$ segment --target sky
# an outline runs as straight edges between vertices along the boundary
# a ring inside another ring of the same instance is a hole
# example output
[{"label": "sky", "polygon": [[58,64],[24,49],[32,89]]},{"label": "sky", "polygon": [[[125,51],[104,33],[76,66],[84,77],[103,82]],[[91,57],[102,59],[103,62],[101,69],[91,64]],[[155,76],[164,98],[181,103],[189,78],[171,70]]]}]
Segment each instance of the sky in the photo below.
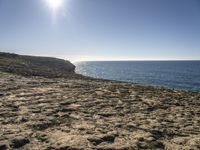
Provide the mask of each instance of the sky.
[{"label": "sky", "polygon": [[29,55],[58,57],[73,61],[94,60],[200,60],[200,0],[0,0],[0,51]]}]

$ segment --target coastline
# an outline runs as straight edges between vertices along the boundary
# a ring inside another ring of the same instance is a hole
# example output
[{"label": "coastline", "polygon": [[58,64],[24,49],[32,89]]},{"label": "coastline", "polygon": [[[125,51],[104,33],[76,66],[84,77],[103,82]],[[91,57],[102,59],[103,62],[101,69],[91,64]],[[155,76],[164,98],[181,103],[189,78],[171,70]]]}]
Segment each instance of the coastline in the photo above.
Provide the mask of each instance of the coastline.
[{"label": "coastline", "polygon": [[26,77],[18,75],[9,74],[1,75],[1,94],[0,106],[1,120],[1,133],[0,146],[8,149],[12,148],[29,149],[78,149],[136,149],[199,149],[200,124],[199,120],[200,116],[200,108],[198,107],[200,103],[200,93],[181,90],[176,90],[159,87],[145,86],[138,84],[82,77],[78,78],[55,78],[33,77]]},{"label": "coastline", "polygon": [[85,149],[110,150],[166,149],[168,150],[181,149],[200,149],[200,106],[200,92],[196,92],[166,88],[158,86],[153,86],[110,80],[88,77],[75,73],[75,66],[67,61],[53,58],[26,56],[4,53],[0,53],[0,150],[12,149],[29,150],[81,150]]}]

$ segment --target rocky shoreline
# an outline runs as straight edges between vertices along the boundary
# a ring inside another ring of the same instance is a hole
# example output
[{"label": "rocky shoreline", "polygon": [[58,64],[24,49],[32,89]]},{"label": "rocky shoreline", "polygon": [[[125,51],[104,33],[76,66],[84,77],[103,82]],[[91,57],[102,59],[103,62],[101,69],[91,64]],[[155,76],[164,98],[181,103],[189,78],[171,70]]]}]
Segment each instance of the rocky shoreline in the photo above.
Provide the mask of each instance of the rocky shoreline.
[{"label": "rocky shoreline", "polygon": [[89,78],[73,73],[73,70],[64,75],[62,73],[55,78],[53,71],[49,70],[52,76],[26,76],[18,72],[6,73],[5,66],[12,66],[5,62],[4,55],[0,60],[0,133],[0,150],[12,149],[29,150],[80,150],[84,149],[109,150],[137,150],[142,149],[191,150],[200,150],[200,93],[181,90],[177,90],[113,81]]},{"label": "rocky shoreline", "polygon": [[0,84],[0,149],[22,149],[49,150],[54,149],[58,150],[71,149],[75,150],[84,149],[114,150],[145,149],[200,149],[200,93],[191,92],[153,87],[127,83],[111,81],[107,81],[83,78],[74,79],[60,78],[26,77],[4,73],[1,73]]}]

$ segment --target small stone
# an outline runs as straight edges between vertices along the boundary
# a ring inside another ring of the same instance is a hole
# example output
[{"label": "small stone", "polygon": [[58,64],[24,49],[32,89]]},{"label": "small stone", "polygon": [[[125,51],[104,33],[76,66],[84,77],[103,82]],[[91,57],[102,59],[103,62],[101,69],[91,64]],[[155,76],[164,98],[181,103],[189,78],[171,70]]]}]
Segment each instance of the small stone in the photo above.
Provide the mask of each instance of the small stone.
[{"label": "small stone", "polygon": [[150,142],[155,140],[155,138],[153,137],[148,137],[146,140]]},{"label": "small stone", "polygon": [[52,126],[53,125],[52,122],[48,121],[39,121],[41,122],[37,122],[31,125],[30,125],[33,129],[38,130],[44,130]]},{"label": "small stone", "polygon": [[103,142],[101,138],[97,137],[94,137],[86,139],[94,145],[97,145]]},{"label": "small stone", "polygon": [[72,112],[77,110],[73,108],[72,108],[63,108],[62,107],[61,112]]},{"label": "small stone", "polygon": [[[82,148],[77,147],[65,146],[60,146],[52,149],[59,150],[85,150]],[[50,147],[49,149],[51,149]]]},{"label": "small stone", "polygon": [[144,139],[145,138],[141,137],[137,140],[140,141],[144,141]]},{"label": "small stone", "polygon": [[123,126],[124,125],[120,123],[116,123],[115,126],[117,128],[122,128]]},{"label": "small stone", "polygon": [[29,143],[30,142],[28,138],[24,137],[16,137],[16,138],[12,140],[10,146],[13,148],[19,148]]},{"label": "small stone", "polygon": [[6,144],[0,143],[0,150],[7,150],[8,148]]},{"label": "small stone", "polygon": [[103,136],[101,139],[104,141],[113,143],[115,139],[115,136],[113,135],[105,135],[107,136]]},{"label": "small stone", "polygon": [[42,135],[38,135],[37,139],[38,137],[38,141],[39,140],[42,142],[48,141],[48,138],[46,134],[40,134]]},{"label": "small stone", "polygon": [[105,112],[101,113],[98,113],[98,115],[105,117],[110,117],[116,114],[114,113]]},{"label": "small stone", "polygon": [[103,135],[105,136],[100,136],[96,137],[88,138],[88,141],[92,143],[93,145],[97,145],[103,142],[113,143],[115,139],[115,136],[113,135]]},{"label": "small stone", "polygon": [[128,128],[126,129],[130,131],[137,130],[137,125],[135,124],[129,123],[131,124],[127,124],[126,128]]},{"label": "small stone", "polygon": [[27,122],[27,119],[21,116],[19,116],[16,120],[15,122],[18,123]]},{"label": "small stone", "polygon": [[102,96],[104,93],[101,91],[96,91],[96,94],[100,96]]}]

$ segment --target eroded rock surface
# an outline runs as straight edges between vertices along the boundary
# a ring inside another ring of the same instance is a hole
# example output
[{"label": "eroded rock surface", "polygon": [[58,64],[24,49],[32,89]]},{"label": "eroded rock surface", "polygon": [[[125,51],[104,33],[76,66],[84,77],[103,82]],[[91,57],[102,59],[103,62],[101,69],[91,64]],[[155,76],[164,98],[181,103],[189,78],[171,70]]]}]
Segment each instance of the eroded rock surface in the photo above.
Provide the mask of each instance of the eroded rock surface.
[{"label": "eroded rock surface", "polygon": [[27,77],[5,74],[1,74],[0,81],[0,149],[15,149],[56,150],[78,150],[87,149],[110,150],[147,149],[166,149],[171,150],[180,149],[200,149],[200,93],[175,90],[118,82],[88,79],[68,79],[61,78],[51,79],[39,77]]}]

